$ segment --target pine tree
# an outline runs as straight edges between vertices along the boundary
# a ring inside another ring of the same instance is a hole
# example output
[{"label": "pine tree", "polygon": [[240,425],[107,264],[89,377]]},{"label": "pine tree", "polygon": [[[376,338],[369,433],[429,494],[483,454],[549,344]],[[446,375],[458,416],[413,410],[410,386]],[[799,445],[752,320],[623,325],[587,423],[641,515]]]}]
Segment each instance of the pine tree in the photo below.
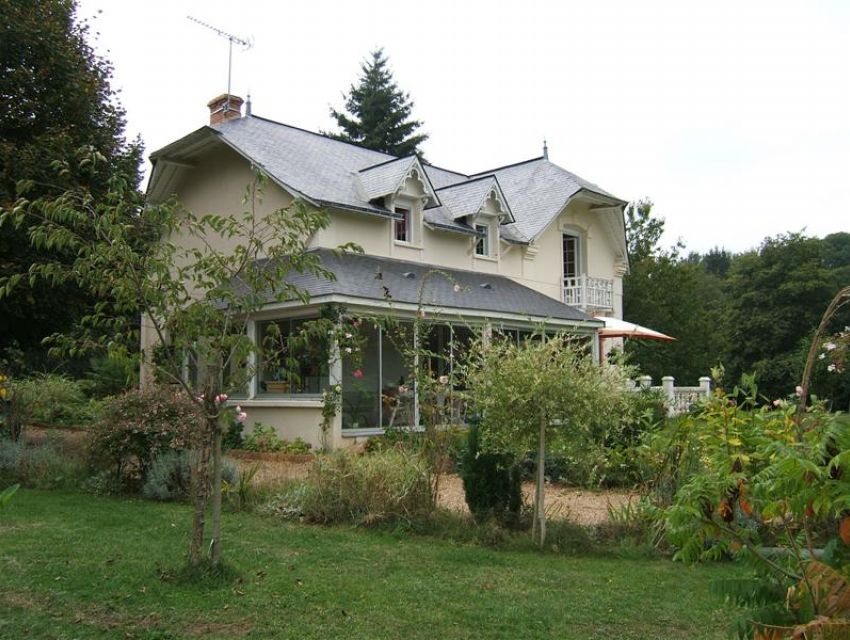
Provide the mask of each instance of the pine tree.
[{"label": "pine tree", "polygon": [[414,134],[423,122],[409,119],[414,105],[409,95],[400,90],[393,78],[382,48],[371,52],[371,58],[361,65],[362,74],[358,86],[352,85],[349,94],[345,98],[345,113],[332,108],[329,113],[343,132],[337,134],[329,133],[332,137],[400,157],[408,156],[419,151],[419,146],[428,138],[428,134]]}]

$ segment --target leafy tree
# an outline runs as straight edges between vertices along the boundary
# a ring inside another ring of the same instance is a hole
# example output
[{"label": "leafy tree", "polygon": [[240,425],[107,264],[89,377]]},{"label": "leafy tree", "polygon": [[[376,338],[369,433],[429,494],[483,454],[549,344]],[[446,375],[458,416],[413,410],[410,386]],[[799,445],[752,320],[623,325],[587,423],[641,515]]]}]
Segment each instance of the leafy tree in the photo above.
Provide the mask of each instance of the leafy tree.
[{"label": "leafy tree", "polygon": [[[328,214],[311,210],[300,204],[266,213],[257,209],[263,180],[261,176],[245,190],[245,211],[238,215],[195,215],[173,202],[147,207],[130,177],[114,172],[108,180],[109,190],[102,199],[79,187],[54,197],[18,201],[13,209],[3,212],[0,221],[26,231],[35,250],[54,246],[74,256],[70,270],[59,260],[30,265],[28,277],[53,284],[72,283],[110,303],[97,305],[80,321],[86,340],[81,346],[76,337],[59,336],[55,347],[65,353],[108,343],[113,351],[131,348],[138,343],[140,333],[121,319],[129,315],[143,315],[147,327],[156,337],[159,346],[145,354],[147,366],[154,376],[179,388],[204,414],[203,424],[197,425],[197,449],[192,456],[193,514],[190,559],[195,567],[202,562],[206,507],[212,502],[211,560],[214,566],[221,562],[221,452],[224,423],[227,415],[226,395],[242,388],[253,372],[249,362],[257,347],[245,331],[248,319],[269,300],[306,299],[308,294],[285,280],[290,271],[333,277],[319,264],[317,255],[306,251],[308,238],[328,224]],[[73,170],[93,173],[110,169],[97,154],[86,154]],[[180,373],[185,357],[194,357],[201,378],[195,387]],[[158,239],[142,252],[135,239],[141,234]],[[329,326],[323,324],[315,332],[327,340]],[[16,274],[6,283],[13,284],[22,277]],[[233,250],[216,249],[233,244]]]},{"label": "leafy tree", "polygon": [[659,243],[664,230],[664,219],[652,217],[652,212],[653,203],[648,197],[636,202],[630,203],[625,210],[625,216],[629,257],[631,261],[638,262],[656,256],[660,251]]},{"label": "leafy tree", "polygon": [[631,394],[627,389],[624,370],[619,367],[598,367],[583,348],[561,335],[546,340],[518,345],[509,340],[496,340],[481,349],[477,358],[471,363],[468,376],[469,394],[475,408],[483,417],[480,426],[480,446],[483,451],[514,453],[517,457],[536,449],[536,490],[532,536],[541,546],[545,543],[546,525],[544,490],[544,470],[547,449],[556,453],[568,443],[587,439],[601,425],[614,424],[626,413]]},{"label": "leafy tree", "polygon": [[652,202],[645,199],[628,207],[626,211],[627,237],[630,254],[630,272],[624,279],[624,317],[628,320],[661,331],[677,338],[673,343],[638,340],[626,340],[625,351],[644,373],[656,379],[666,375],[673,375],[679,380],[695,384],[699,377],[706,375],[726,350],[725,315],[725,299],[720,279],[711,274],[698,257],[681,258],[679,252],[681,244],[666,251],[658,246],[664,229],[664,219],[652,217]]},{"label": "leafy tree", "polygon": [[[823,240],[794,233],[766,239],[758,250],[739,255],[733,260],[727,282],[730,347],[727,362],[735,380],[742,372],[755,371],[762,393],[774,398],[785,396],[797,384],[803,367],[804,357],[821,312],[841,285],[841,269],[829,263],[827,259],[840,260],[840,254],[825,252],[829,246]],[[850,323],[846,313],[835,318],[835,325]]]},{"label": "leafy tree", "polygon": [[[29,181],[29,198],[58,194],[71,187],[84,188],[99,198],[108,189],[102,174],[93,175],[79,171],[72,162],[77,149],[86,145],[97,151],[110,165],[127,173],[135,187],[139,179],[138,169],[141,151],[139,145],[126,146],[124,136],[125,115],[110,84],[112,69],[107,61],[95,55],[88,43],[89,27],[78,19],[74,0],[0,0],[0,103],[0,207],[9,207],[17,197],[20,180]],[[58,288],[22,279],[0,299],[0,352],[17,342],[24,350],[39,352],[42,337],[71,326],[95,301],[70,282]],[[0,234],[0,278],[27,270],[29,265],[46,257],[69,266],[74,258],[56,247],[34,249],[27,240],[27,227],[16,230],[5,227]],[[50,169],[54,161],[68,162],[68,170],[60,175]]]},{"label": "leafy tree", "polygon": [[330,108],[330,114],[342,131],[338,134],[328,134],[340,140],[351,142],[378,151],[401,157],[418,153],[421,144],[429,138],[427,134],[415,133],[422,125],[421,121],[410,119],[414,104],[409,95],[400,90],[395,82],[382,48],[371,52],[371,59],[361,64],[362,74],[357,85],[352,85],[345,99],[345,112]]}]

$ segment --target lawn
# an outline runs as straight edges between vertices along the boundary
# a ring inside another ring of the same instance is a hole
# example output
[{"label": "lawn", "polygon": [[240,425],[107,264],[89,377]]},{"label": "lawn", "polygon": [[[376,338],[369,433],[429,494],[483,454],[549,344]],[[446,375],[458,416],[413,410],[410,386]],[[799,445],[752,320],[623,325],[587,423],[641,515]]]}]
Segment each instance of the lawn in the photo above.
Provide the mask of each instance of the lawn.
[{"label": "lawn", "polygon": [[728,617],[719,598],[708,591],[711,580],[736,573],[731,565],[688,567],[665,560],[603,557],[569,557],[531,552],[496,550],[407,535],[290,524],[268,517],[243,514],[224,515],[224,553],[238,577],[215,583],[191,583],[175,577],[187,545],[189,514],[187,506],[93,497],[79,493],[21,491],[0,520],[0,638],[136,638],[149,640],[191,637],[218,638],[491,638],[628,639],[724,638]]}]

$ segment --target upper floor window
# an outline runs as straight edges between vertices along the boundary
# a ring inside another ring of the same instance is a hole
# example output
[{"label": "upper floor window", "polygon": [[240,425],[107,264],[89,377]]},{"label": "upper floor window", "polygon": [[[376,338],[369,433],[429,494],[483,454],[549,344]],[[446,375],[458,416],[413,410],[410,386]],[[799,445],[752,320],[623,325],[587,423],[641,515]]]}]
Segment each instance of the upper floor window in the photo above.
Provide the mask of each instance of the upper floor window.
[{"label": "upper floor window", "polygon": [[483,235],[477,238],[475,246],[475,255],[488,257],[491,255],[490,246],[490,229],[489,225],[475,224],[474,227],[476,232]]},{"label": "upper floor window", "polygon": [[563,275],[565,280],[569,279],[576,278],[580,275],[579,262],[579,238],[573,235],[563,234]]},{"label": "upper floor window", "polygon": [[402,215],[404,218],[395,220],[395,240],[399,242],[412,243],[412,237],[411,212],[409,209],[399,208],[395,208],[395,212]]}]

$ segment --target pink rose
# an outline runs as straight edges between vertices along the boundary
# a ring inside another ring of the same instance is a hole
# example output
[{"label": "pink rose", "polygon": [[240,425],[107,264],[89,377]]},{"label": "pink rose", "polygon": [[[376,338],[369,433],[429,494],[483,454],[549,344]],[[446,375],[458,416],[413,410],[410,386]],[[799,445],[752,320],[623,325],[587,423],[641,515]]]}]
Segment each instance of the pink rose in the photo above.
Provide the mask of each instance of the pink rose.
[{"label": "pink rose", "polygon": [[364,374],[362,370],[358,368],[353,371],[352,374],[355,378],[359,378],[357,379],[363,378]]}]

